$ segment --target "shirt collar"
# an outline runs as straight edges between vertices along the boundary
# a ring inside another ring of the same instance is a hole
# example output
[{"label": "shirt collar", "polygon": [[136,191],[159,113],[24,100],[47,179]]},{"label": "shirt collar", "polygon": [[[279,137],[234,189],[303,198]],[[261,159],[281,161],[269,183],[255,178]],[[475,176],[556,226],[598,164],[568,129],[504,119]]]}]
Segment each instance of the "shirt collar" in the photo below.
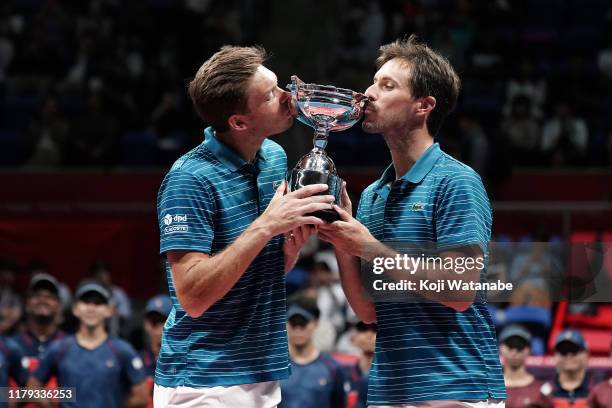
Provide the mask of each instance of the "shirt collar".
[{"label": "shirt collar", "polygon": [[[438,143],[434,143],[429,147],[426,150],[419,158],[416,162],[400,179],[401,180],[416,184],[422,181],[425,176],[429,173],[439,158],[442,154]],[[392,163],[387,167],[379,181],[377,188],[378,189],[382,187],[386,184],[395,180],[395,171]]]},{"label": "shirt collar", "polygon": [[568,391],[562,388],[560,381],[558,373],[555,378],[555,382],[558,392],[563,394],[569,396],[570,394],[577,398],[584,397],[588,396],[590,381],[590,374],[587,370],[584,377],[582,382],[576,389],[572,391]]},{"label": "shirt collar", "polygon": [[[230,171],[235,172],[246,166],[250,166],[251,164],[243,159],[235,150],[217,138],[212,127],[207,127],[204,132],[205,137],[204,144],[223,165],[227,167]],[[265,162],[266,158],[262,148],[257,151],[256,158],[258,162],[262,161]]]}]

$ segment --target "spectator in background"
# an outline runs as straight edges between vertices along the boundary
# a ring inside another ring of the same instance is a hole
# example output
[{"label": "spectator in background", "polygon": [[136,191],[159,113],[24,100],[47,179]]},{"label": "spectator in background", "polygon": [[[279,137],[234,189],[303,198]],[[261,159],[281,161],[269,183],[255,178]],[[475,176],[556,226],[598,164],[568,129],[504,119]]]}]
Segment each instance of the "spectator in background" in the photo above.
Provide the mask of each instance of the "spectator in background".
[{"label": "spectator in background", "polygon": [[65,158],[67,140],[70,128],[68,122],[60,111],[56,97],[49,95],[44,99],[39,117],[31,122],[28,133],[33,147],[33,152],[26,165],[33,167],[44,167],[57,166],[61,164]]},{"label": "spectator in background", "polygon": [[161,337],[164,324],[172,309],[172,303],[170,297],[164,294],[160,294],[155,296],[148,301],[145,308],[145,315],[144,328],[147,335],[147,345],[142,355],[145,368],[150,376],[154,376],[156,362],[161,345]]},{"label": "spectator in background", "polygon": [[[72,314],[72,294],[70,288],[66,284],[56,280],[55,283],[58,289],[59,300],[61,305],[60,327],[64,332],[73,333],[76,329],[78,322]],[[49,272],[49,269],[46,263],[40,260],[32,260],[27,267],[28,273],[30,280],[35,276],[42,274],[55,276]]]},{"label": "spectator in background", "polygon": [[487,167],[489,162],[489,142],[483,128],[472,115],[466,114],[462,114],[458,120],[458,124],[461,136],[462,149],[465,154],[467,163],[482,177],[486,176]]},{"label": "spectator in background", "polygon": [[21,298],[14,287],[17,271],[17,266],[15,262],[9,259],[0,259],[0,334],[8,335],[12,335],[15,331],[23,313]]},{"label": "spectator in background", "polygon": [[[84,281],[76,291],[73,312],[80,322],[79,328],[75,336],[67,336],[53,343],[43,356],[37,369],[28,382],[29,387],[39,387],[52,376],[56,374],[59,387],[76,387],[79,404],[85,400],[88,407],[110,408],[115,407],[141,407],[147,404],[147,388],[145,380],[145,373],[142,360],[128,343],[122,340],[108,335],[105,328],[105,321],[112,316],[111,291],[101,283],[94,281]],[[68,402],[59,406],[74,406]]]},{"label": "spectator in background", "polygon": [[109,165],[116,162],[115,154],[118,141],[118,137],[117,133],[118,125],[115,117],[108,112],[107,104],[105,99],[101,92],[94,90],[87,95],[86,112],[78,117],[72,128],[66,149],[66,163],[72,165],[90,166],[95,165]]},{"label": "spectator in background", "polygon": [[20,386],[24,386],[28,379],[28,372],[22,363],[23,355],[22,351],[18,344],[9,338],[0,335],[0,387],[6,387],[10,386],[9,379],[14,381]]},{"label": "spectator in background", "polygon": [[57,280],[51,275],[44,273],[40,273],[32,276],[27,289],[25,305],[25,328],[15,337],[15,341],[21,346],[28,363],[28,367],[32,372],[38,365],[38,361],[54,340],[58,340],[64,337],[64,333],[59,327],[62,312],[59,295],[59,285]]},{"label": "spectator in background", "polygon": [[160,294],[149,299],[145,307],[145,311],[144,329],[147,335],[146,345],[141,355],[147,376],[147,384],[149,388],[149,396],[150,398],[148,406],[153,408],[153,396],[155,369],[157,360],[161,346],[161,340],[163,328],[165,322],[172,309],[172,302],[169,296],[164,294]]},{"label": "spectator in background", "polygon": [[346,383],[341,367],[329,354],[319,351],[313,342],[313,335],[316,329],[320,313],[315,300],[307,297],[296,297],[289,302],[287,317],[287,330],[289,342],[289,350],[291,358],[291,374],[289,378],[281,381],[281,392],[282,398],[279,408],[341,408],[346,406]]},{"label": "spectator in background", "polygon": [[366,408],[367,401],[368,377],[374,354],[376,341],[377,326],[376,323],[367,324],[362,322],[357,322],[355,330],[352,338],[353,344],[361,350],[357,363],[352,367],[350,378],[351,388],[351,392],[357,394],[357,398],[355,408]]},{"label": "spectator in background", "polygon": [[179,156],[178,152],[183,149],[185,135],[182,130],[186,121],[181,109],[180,102],[180,95],[176,92],[168,90],[163,93],[160,101],[156,108],[153,110],[151,119],[157,135],[157,146],[160,153],[164,153],[169,155],[169,161],[173,161]]},{"label": "spectator in background", "polygon": [[363,22],[358,33],[362,39],[364,56],[363,56],[366,61],[376,57],[379,46],[383,43],[386,26],[385,17],[381,10],[381,6],[377,0],[367,2],[365,15],[363,19]]},{"label": "spectator in background", "polygon": [[125,291],[120,287],[112,283],[112,277],[111,268],[109,264],[102,260],[97,260],[90,268],[90,274],[92,278],[100,281],[105,285],[110,288],[112,295],[112,304],[114,308],[113,318],[111,318],[110,327],[111,334],[115,335],[119,334],[124,323],[132,317],[132,311],[131,302]]},{"label": "spectator in background", "polygon": [[[318,307],[321,313],[321,317],[320,322],[324,320],[330,322],[336,334],[344,330],[346,322],[346,314],[347,302],[341,286],[338,280],[334,275],[331,264],[326,261],[316,261],[311,269],[310,274],[309,287],[305,290],[311,297],[316,298]],[[336,340],[334,335],[334,342]]]},{"label": "spectator in background", "polygon": [[587,400],[587,406],[590,408],[612,408],[612,377],[595,386],[590,393]]},{"label": "spectator in background", "polygon": [[606,83],[609,88],[612,83],[612,33],[609,33],[607,40],[607,45],[600,50],[599,51],[597,59],[598,61],[598,68],[601,74],[605,85]]},{"label": "spectator in background", "polygon": [[549,384],[544,388],[544,382],[536,379],[533,375],[528,372],[526,368],[526,362],[531,350],[531,334],[521,326],[517,325],[512,325],[507,327],[501,332],[499,337],[500,345],[500,353],[503,360],[503,369],[505,382],[507,391],[506,408],[545,408],[552,407],[552,402],[550,398],[550,394],[551,390]]},{"label": "spectator in background", "polygon": [[336,345],[336,352],[341,353],[359,355],[361,351],[353,342],[353,338],[357,331],[356,326],[359,322],[359,318],[355,314],[349,304],[347,311],[347,317],[345,329],[343,333],[339,336]]},{"label": "spectator in background", "polygon": [[535,70],[533,61],[527,60],[523,60],[520,64],[516,76],[508,81],[506,88],[506,105],[503,112],[507,115],[511,112],[513,103],[518,96],[525,96],[530,102],[530,116],[536,119],[540,119],[543,113],[542,108],[546,100],[547,90],[547,85],[545,80],[540,78],[536,78],[534,72]]},{"label": "spectator in background", "polygon": [[549,161],[555,166],[571,165],[582,164],[585,158],[586,152],[588,146],[589,136],[587,125],[583,119],[575,116],[570,105],[566,102],[556,103],[555,111],[555,115],[545,122],[542,132],[542,149],[549,157]]},{"label": "spectator in background", "polygon": [[511,303],[515,305],[529,305],[545,307],[550,306],[552,283],[556,281],[560,272],[560,266],[556,264],[554,259],[550,254],[548,250],[549,246],[544,242],[534,242],[530,244],[529,252],[516,255],[511,264],[510,269],[510,281],[513,282],[517,289],[511,294]]},{"label": "spectator in background", "polygon": [[[612,377],[601,382],[594,387],[591,391],[587,400],[587,405],[591,408],[612,408]],[[610,356],[612,359],[612,345],[611,343]]]},{"label": "spectator in background", "polygon": [[552,396],[554,403],[554,407],[564,407],[569,403],[574,408],[587,407],[586,401],[592,387],[591,381],[591,377],[587,370],[588,359],[589,355],[586,342],[580,332],[575,330],[565,330],[557,336],[555,344],[555,359],[557,370],[557,374],[552,387]]},{"label": "spectator in background", "polygon": [[532,102],[530,98],[524,95],[517,95],[511,102],[509,112],[505,119],[501,122],[500,131],[502,135],[510,144],[512,148],[512,161],[520,164],[531,165],[544,164],[537,162],[541,161],[540,154],[541,136],[539,123],[532,113]]},{"label": "spectator in background", "polygon": [[6,79],[6,71],[14,57],[15,53],[15,46],[13,41],[11,38],[11,27],[10,29],[8,18],[3,15],[0,19],[0,91],[3,87]]}]

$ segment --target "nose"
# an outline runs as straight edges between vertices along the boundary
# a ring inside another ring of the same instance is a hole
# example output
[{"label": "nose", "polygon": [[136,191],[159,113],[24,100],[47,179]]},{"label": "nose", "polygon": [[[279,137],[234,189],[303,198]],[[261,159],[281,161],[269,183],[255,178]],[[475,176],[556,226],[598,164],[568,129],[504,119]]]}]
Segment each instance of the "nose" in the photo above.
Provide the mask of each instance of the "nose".
[{"label": "nose", "polygon": [[370,101],[373,101],[377,99],[375,93],[375,89],[376,89],[374,84],[371,84],[366,90],[364,94],[364,95],[368,97]]},{"label": "nose", "polygon": [[277,87],[279,91],[281,96],[280,97],[281,102],[286,102],[291,95],[291,93],[282,89],[283,88]]}]

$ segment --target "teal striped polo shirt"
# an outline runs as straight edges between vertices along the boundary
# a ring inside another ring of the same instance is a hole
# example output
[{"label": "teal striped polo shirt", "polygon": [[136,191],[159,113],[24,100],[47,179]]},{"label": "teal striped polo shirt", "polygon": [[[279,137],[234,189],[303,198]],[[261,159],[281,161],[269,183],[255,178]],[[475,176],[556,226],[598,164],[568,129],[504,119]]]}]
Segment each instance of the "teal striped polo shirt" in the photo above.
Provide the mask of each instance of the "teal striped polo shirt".
[{"label": "teal striped polo shirt", "polygon": [[[166,260],[166,272],[173,308],[164,326],[161,348],[155,374],[155,383],[164,386],[206,387],[264,382],[287,378],[291,369],[287,346],[284,261],[282,250],[282,236],[277,236],[270,240],[230,291],[198,318],[190,318],[178,301],[169,266]],[[214,255],[230,245],[267,207],[278,185],[285,177],[287,166],[286,155],[279,145],[266,139],[258,152],[255,163],[247,163],[232,149],[216,138],[212,129],[206,128],[204,142],[177,160],[166,176],[160,188],[157,207],[160,232],[160,254],[172,250],[195,251]]]},{"label": "teal striped polo shirt", "polygon": [[[388,302],[377,300],[375,304],[378,327],[375,355],[369,378],[368,405],[387,405],[439,400],[472,400],[505,399],[505,390],[493,322],[483,301],[476,302],[462,313],[435,302]],[[471,168],[442,152],[437,143],[429,147],[407,173],[397,180],[393,166],[389,166],[380,179],[363,191],[356,216],[378,240],[389,243],[444,244],[481,244],[484,248],[490,239],[492,218],[489,201],[480,177]]]}]

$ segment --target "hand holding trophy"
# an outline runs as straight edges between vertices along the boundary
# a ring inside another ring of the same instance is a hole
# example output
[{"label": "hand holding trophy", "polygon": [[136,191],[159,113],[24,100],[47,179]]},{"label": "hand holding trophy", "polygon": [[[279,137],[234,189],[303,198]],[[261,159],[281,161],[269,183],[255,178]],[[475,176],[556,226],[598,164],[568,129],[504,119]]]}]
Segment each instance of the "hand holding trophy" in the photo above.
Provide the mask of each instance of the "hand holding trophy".
[{"label": "hand holding trophy", "polygon": [[[300,159],[293,170],[289,172],[289,189],[293,191],[307,185],[320,183],[329,185],[329,190],[323,193],[332,195],[336,198],[336,203],[340,203],[342,187],[342,178],[338,177],[336,167],[325,151],[329,132],[346,130],[357,123],[362,116],[367,97],[361,93],[357,93],[351,90],[326,85],[306,84],[294,74],[291,78],[292,83],[287,85],[292,94],[293,102],[297,107],[297,117],[299,121],[315,129],[313,141],[314,146],[312,150]],[[338,215],[332,208],[330,210],[315,211],[314,215],[328,222],[332,222],[338,219]]]}]

